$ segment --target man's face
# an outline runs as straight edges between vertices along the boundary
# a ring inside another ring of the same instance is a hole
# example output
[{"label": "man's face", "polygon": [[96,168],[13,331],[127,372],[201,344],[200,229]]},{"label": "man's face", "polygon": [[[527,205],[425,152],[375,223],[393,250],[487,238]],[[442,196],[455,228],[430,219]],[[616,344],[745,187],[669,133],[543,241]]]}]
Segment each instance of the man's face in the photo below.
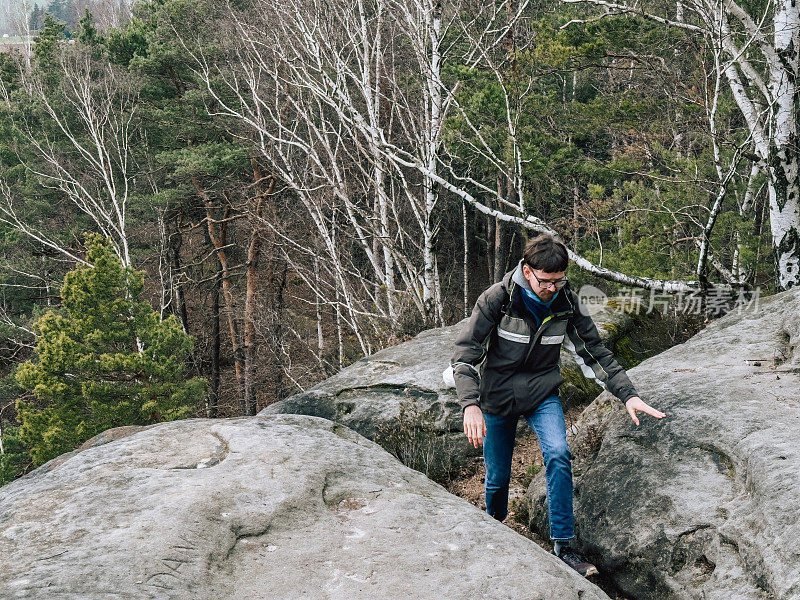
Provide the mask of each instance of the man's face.
[{"label": "man's face", "polygon": [[556,289],[555,282],[562,279],[566,276],[564,271],[551,273],[536,269],[531,269],[527,264],[523,264],[523,275],[533,290],[541,300],[548,302],[553,299],[558,290]]}]

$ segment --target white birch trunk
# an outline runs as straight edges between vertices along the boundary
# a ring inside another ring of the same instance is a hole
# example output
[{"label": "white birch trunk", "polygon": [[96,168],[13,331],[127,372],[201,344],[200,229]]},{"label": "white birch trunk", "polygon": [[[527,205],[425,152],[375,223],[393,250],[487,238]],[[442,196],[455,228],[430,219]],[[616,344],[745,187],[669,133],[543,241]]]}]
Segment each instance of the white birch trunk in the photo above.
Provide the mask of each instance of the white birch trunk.
[{"label": "white birch trunk", "polygon": [[[754,163],[751,168],[742,202],[738,206],[738,213],[741,218],[745,218],[751,210],[753,203],[753,199],[756,193],[755,184],[760,171],[758,165]],[[743,250],[743,246],[740,233],[737,229],[734,236],[736,247],[733,257],[731,271],[737,283],[745,283],[749,277],[746,269],[742,263],[741,257]]]},{"label": "white birch trunk", "polygon": [[786,290],[800,283],[800,182],[798,178],[798,159],[799,155],[797,121],[800,102],[798,87],[798,56],[800,40],[800,8],[795,0],[777,0],[774,21],[774,44],[776,55],[776,64],[771,64],[769,86],[774,98],[773,143],[766,158],[769,178],[770,223],[780,286]]},{"label": "white birch trunk", "polygon": [[[371,140],[371,149],[374,166],[373,167],[374,187],[377,201],[380,239],[380,243],[383,251],[383,273],[387,304],[387,309],[393,328],[398,327],[398,316],[395,301],[396,290],[395,285],[394,258],[391,246],[391,237],[389,219],[389,199],[385,187],[385,159],[380,151],[380,140],[376,134],[382,129],[381,114],[381,69],[383,64],[382,41],[383,17],[384,3],[379,0],[377,8],[378,13],[374,46],[372,54],[374,55],[374,81],[372,85],[374,90],[371,98],[367,96],[371,103],[368,109],[371,124],[375,134]],[[363,39],[367,40],[366,26]],[[365,59],[365,64],[369,66],[369,61]],[[370,87],[367,79],[367,90]]]},{"label": "white birch trunk", "polygon": [[426,6],[426,22],[429,34],[430,70],[427,77],[429,127],[426,133],[426,156],[429,175],[425,176],[425,222],[423,234],[423,253],[424,269],[423,298],[426,308],[426,316],[435,322],[437,314],[441,314],[441,301],[437,300],[435,292],[437,285],[435,269],[433,214],[437,204],[438,196],[436,183],[432,175],[438,174],[438,150],[440,141],[442,122],[442,108],[443,96],[441,78],[441,50],[442,0],[431,0]]},{"label": "white birch trunk", "polygon": [[467,203],[462,201],[462,219],[463,241],[463,314],[464,318],[468,317],[470,313],[469,304],[469,271],[468,267],[469,261],[468,227],[467,216]]}]

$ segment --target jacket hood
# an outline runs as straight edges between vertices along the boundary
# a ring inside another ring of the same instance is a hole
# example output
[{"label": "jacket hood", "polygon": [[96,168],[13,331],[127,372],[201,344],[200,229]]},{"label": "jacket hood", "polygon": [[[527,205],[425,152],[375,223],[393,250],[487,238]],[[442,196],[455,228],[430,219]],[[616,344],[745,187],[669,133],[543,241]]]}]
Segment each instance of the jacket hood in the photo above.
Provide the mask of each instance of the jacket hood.
[{"label": "jacket hood", "polygon": [[529,283],[525,278],[522,270],[524,261],[520,260],[516,268],[512,271],[512,275],[511,280],[520,286],[524,289],[532,293],[533,291]]}]

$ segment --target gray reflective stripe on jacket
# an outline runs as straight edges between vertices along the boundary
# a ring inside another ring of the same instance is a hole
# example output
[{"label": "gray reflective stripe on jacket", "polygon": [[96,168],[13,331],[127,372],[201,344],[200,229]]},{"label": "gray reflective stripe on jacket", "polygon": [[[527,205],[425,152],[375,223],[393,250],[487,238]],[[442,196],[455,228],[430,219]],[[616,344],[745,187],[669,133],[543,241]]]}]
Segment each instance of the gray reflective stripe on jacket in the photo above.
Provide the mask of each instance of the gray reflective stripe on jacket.
[{"label": "gray reflective stripe on jacket", "polygon": [[602,342],[591,317],[580,312],[577,295],[567,286],[560,291],[551,307],[553,313],[538,326],[522,300],[518,285],[512,279],[512,270],[501,281],[487,289],[477,300],[470,317],[457,339],[451,363],[460,406],[479,405],[483,411],[495,414],[524,414],[531,411],[544,399],[555,392],[562,381],[558,366],[561,344],[573,353],[584,375],[595,380],[623,401],[638,394],[625,372]]}]

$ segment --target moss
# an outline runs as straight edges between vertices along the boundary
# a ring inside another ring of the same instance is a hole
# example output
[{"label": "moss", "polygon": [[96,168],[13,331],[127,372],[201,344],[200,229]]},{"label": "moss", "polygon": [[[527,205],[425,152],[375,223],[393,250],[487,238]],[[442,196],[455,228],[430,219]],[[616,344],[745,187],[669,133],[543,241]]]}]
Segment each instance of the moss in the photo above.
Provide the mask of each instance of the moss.
[{"label": "moss", "polygon": [[520,484],[525,490],[529,487],[534,478],[541,470],[542,466],[536,463],[532,463],[527,467],[524,475],[520,479]]},{"label": "moss", "polygon": [[603,324],[602,328],[610,333],[606,343],[621,366],[626,369],[631,369],[650,357],[654,356],[677,344],[683,343],[702,328],[704,322],[695,314],[672,314],[655,311],[649,314],[631,314],[632,323],[622,331],[617,324]]},{"label": "moss", "polygon": [[562,368],[561,374],[565,381],[559,388],[559,395],[565,407],[580,406],[589,405],[602,391],[601,386],[592,380],[586,378],[580,371],[570,368]]},{"label": "moss", "polygon": [[630,334],[626,334],[616,339],[613,345],[613,352],[618,362],[623,368],[628,369],[635,367],[644,360],[644,356],[641,352],[637,352],[634,348],[635,342]]},{"label": "moss", "polygon": [[529,526],[530,520],[530,504],[527,498],[513,498],[510,500],[509,507],[513,520],[525,526]]},{"label": "moss", "polygon": [[423,473],[428,477],[444,485],[451,479],[455,471],[452,442],[450,438],[436,426],[436,408],[427,409],[420,404],[417,395],[401,401],[397,419],[391,423],[379,426],[375,441],[396,457],[407,466]]}]

